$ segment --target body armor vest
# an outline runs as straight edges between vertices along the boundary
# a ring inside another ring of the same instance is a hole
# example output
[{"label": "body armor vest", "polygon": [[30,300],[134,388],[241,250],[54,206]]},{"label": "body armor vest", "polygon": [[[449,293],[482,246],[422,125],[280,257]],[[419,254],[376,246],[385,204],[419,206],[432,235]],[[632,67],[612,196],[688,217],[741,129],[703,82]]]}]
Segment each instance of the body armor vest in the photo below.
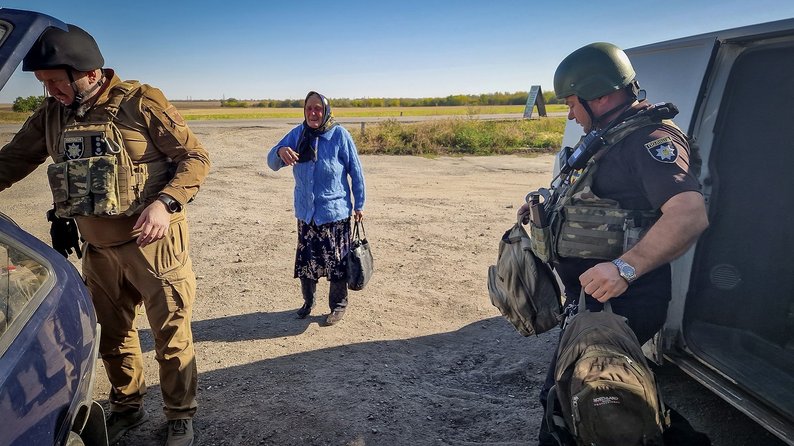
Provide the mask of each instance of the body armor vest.
[{"label": "body armor vest", "polygon": [[122,103],[133,95],[142,86],[137,81],[119,83],[111,89],[109,101],[103,106],[104,119],[96,119],[84,122],[73,121],[63,128],[56,144],[55,163],[49,165],[47,173],[53,196],[56,215],[65,218],[77,216],[100,216],[105,217],[133,215],[165,186],[172,177],[171,163],[166,161],[136,164],[130,159],[121,133],[115,123],[116,116]]},{"label": "body armor vest", "polygon": [[604,143],[601,149],[589,160],[579,176],[552,206],[548,218],[549,225],[543,228],[530,223],[533,251],[544,261],[553,262],[562,257],[613,260],[632,248],[661,215],[659,210],[645,210],[623,209],[616,200],[599,197],[592,192],[592,183],[598,167],[598,162],[609,149],[640,128],[660,125],[679,134],[683,139],[688,140],[681,130],[670,120],[655,119],[651,116],[641,116],[634,119],[630,118],[614,127],[603,136]]}]

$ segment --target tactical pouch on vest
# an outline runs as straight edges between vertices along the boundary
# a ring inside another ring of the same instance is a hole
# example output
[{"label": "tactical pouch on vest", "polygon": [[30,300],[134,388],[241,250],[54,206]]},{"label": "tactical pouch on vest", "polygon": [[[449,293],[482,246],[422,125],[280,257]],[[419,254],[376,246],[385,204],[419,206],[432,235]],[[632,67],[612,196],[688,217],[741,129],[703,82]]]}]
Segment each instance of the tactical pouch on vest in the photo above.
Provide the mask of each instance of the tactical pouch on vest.
[{"label": "tactical pouch on vest", "polygon": [[592,191],[591,186],[597,167],[597,156],[588,165],[567,193],[558,212],[560,218],[554,220],[553,234],[557,234],[555,241],[556,255],[560,257],[566,257],[614,260],[636,244],[644,233],[659,217],[659,211],[622,209],[617,201],[598,197]]},{"label": "tactical pouch on vest", "polygon": [[125,138],[115,123],[116,116],[125,100],[132,98],[141,86],[137,81],[122,82],[112,88],[110,100],[104,107],[105,117],[99,116],[91,121],[75,121],[64,127],[52,158],[58,162],[48,167],[48,174],[58,217],[85,216],[131,216],[141,211],[143,207],[151,203],[174,175],[173,163],[168,160],[139,163],[133,162],[125,145]]},{"label": "tactical pouch on vest", "polygon": [[58,217],[67,218],[78,216],[110,216],[119,214],[119,197],[116,179],[118,175],[115,156],[100,156],[70,160],[48,166],[48,176],[55,206],[55,212]]},{"label": "tactical pouch on vest", "polygon": [[[649,126],[661,126],[678,133],[683,140],[689,139],[670,119],[678,112],[672,104],[650,106],[647,113],[643,112],[618,124],[601,137],[604,142],[602,148],[589,161],[581,173],[561,195],[559,201],[555,203],[549,216],[550,226],[546,232],[550,232],[553,237],[547,237],[538,228],[532,227],[533,247],[539,257],[548,250],[552,259],[562,257],[585,258],[612,260],[618,257],[633,247],[660,216],[660,211],[622,209],[617,201],[598,197],[591,188],[598,165],[597,161],[612,147],[637,130]],[[541,240],[551,240],[550,249],[543,245]]]},{"label": "tactical pouch on vest", "polygon": [[622,209],[598,206],[578,205],[566,205],[562,210],[563,217],[557,244],[558,256],[567,257],[592,258],[610,260],[617,258],[624,252],[624,225],[631,212]]},{"label": "tactical pouch on vest", "polygon": [[552,234],[550,226],[540,227],[531,222],[529,224],[530,230],[531,250],[542,262],[547,263],[553,262],[557,259],[554,255]]}]

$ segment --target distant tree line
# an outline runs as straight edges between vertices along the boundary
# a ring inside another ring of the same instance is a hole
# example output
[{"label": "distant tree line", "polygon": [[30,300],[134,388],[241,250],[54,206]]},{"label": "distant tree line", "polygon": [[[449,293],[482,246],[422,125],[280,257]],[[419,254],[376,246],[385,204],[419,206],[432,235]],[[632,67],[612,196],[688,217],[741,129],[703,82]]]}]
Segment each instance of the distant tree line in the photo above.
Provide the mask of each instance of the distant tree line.
[{"label": "distant tree line", "polygon": [[35,110],[42,104],[45,99],[45,96],[29,96],[24,98],[22,97],[17,97],[14,101],[12,105],[12,110],[15,112],[31,112]]},{"label": "distant tree line", "polygon": [[[333,98],[329,99],[333,106],[346,108],[355,107],[367,108],[374,107],[416,107],[439,106],[476,106],[499,105],[525,105],[528,97],[528,92],[524,91],[514,92],[515,93],[502,92],[474,95],[452,95],[444,97],[426,98],[360,98],[356,99],[342,98]],[[241,100],[234,98],[229,98],[221,101],[221,107],[251,107],[274,108],[303,108],[303,99],[265,100]],[[543,92],[544,99],[547,104],[563,103],[556,99],[553,92]]]}]

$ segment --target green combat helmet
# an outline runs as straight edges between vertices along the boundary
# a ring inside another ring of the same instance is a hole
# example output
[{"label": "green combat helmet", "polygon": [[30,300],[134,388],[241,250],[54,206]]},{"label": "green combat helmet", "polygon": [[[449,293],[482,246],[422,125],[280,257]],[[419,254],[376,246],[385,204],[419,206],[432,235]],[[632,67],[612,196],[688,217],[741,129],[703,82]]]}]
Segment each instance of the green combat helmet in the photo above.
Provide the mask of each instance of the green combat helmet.
[{"label": "green combat helmet", "polygon": [[635,97],[639,88],[635,81],[635,72],[628,57],[623,50],[612,44],[604,42],[597,42],[582,47],[567,56],[559,65],[554,76],[554,88],[557,98],[561,99],[574,95],[585,101],[593,100],[634,84],[633,91]]}]

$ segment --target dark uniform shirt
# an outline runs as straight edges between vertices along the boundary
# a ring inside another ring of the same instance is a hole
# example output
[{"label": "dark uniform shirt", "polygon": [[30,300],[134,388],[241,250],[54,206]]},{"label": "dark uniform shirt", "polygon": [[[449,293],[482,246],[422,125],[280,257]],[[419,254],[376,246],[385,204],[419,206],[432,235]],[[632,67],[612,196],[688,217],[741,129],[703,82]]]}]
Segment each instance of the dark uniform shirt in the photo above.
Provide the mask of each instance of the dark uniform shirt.
[{"label": "dark uniform shirt", "polygon": [[[697,179],[689,172],[689,146],[679,133],[661,125],[654,127],[643,127],[608,149],[598,162],[598,169],[593,180],[593,191],[598,197],[617,200],[623,209],[657,210],[673,196],[687,191],[699,191],[700,187]],[[671,298],[671,280],[669,263],[645,274],[632,283],[624,294],[610,300],[619,306],[623,303],[666,303]],[[562,258],[555,267],[566,289],[566,296],[570,299],[578,298],[580,291],[579,276],[593,266],[604,261],[596,259]]]}]

